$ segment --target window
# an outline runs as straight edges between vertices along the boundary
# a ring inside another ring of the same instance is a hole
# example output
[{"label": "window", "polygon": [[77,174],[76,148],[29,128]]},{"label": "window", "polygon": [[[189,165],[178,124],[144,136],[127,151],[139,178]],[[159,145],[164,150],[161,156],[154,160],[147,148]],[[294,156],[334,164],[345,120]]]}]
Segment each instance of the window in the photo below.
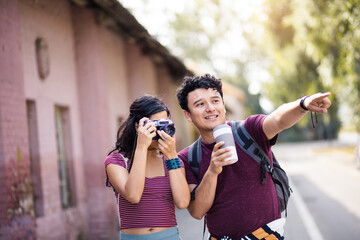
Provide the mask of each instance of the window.
[{"label": "window", "polygon": [[40,217],[44,215],[43,193],[42,188],[41,169],[40,165],[39,144],[38,132],[37,119],[36,105],[34,101],[28,100],[26,102],[27,112],[27,116],[28,130],[30,154],[31,170],[33,193],[35,213],[35,217]]},{"label": "window", "polygon": [[76,205],[76,196],[73,166],[72,154],[71,133],[69,112],[68,108],[56,106],[55,109],[55,119],[56,133],[58,156],[59,176],[62,207],[67,208]]}]

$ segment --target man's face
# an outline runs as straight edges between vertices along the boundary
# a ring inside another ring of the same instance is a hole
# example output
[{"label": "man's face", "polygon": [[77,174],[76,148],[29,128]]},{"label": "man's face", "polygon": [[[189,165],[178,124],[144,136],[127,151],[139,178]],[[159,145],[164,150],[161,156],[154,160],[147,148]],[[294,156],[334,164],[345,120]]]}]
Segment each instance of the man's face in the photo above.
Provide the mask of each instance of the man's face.
[{"label": "man's face", "polygon": [[210,88],[208,89],[200,88],[193,91],[188,94],[188,107],[191,112],[184,111],[185,116],[189,122],[193,122],[200,132],[205,131],[211,131],[217,126],[225,123],[226,118],[225,113],[225,108],[224,103],[219,92],[214,89]]}]

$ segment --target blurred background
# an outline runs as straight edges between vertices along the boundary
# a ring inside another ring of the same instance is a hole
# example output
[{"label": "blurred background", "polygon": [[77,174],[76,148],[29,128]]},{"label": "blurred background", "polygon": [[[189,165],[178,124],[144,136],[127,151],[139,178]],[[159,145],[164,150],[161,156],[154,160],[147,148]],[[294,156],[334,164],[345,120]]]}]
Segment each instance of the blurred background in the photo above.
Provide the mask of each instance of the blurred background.
[{"label": "blurred background", "polygon": [[[197,138],[197,130],[185,120],[176,100],[176,90],[184,76],[210,73],[222,79],[228,120],[243,119],[252,114],[267,114],[282,104],[318,92],[331,92],[332,105],[327,114],[318,114],[314,128],[309,114],[293,127],[281,133],[274,150],[292,182],[294,193],[291,199],[286,232],[289,239],[343,239],[344,233],[348,240],[360,235],[360,80],[360,1],[282,0],[229,0],[225,1],[213,0],[176,1],[154,0],[0,0],[0,239],[118,239],[118,218],[112,190],[105,188],[104,158],[114,145],[117,129],[127,116],[130,103],[141,94],[148,93],[160,96],[169,107],[177,130],[177,147],[179,151]],[[186,210],[178,211],[178,221],[183,240],[200,239],[202,235],[202,221],[191,219]]]}]

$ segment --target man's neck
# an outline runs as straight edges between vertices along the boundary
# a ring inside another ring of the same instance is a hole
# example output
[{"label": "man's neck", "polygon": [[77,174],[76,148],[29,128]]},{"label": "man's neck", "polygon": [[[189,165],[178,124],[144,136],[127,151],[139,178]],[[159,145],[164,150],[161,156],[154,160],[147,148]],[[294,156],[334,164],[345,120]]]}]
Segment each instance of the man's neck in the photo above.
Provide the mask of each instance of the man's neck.
[{"label": "man's neck", "polygon": [[[205,130],[205,129],[201,131],[198,129],[201,136],[203,142],[207,144],[210,144],[215,142],[215,139],[213,135],[213,131],[211,130]],[[227,123],[226,121],[222,124],[226,124]]]},{"label": "man's neck", "polygon": [[204,132],[200,132],[200,134],[201,138],[204,143],[209,144],[215,142],[215,139],[214,139],[212,131],[202,131]]}]

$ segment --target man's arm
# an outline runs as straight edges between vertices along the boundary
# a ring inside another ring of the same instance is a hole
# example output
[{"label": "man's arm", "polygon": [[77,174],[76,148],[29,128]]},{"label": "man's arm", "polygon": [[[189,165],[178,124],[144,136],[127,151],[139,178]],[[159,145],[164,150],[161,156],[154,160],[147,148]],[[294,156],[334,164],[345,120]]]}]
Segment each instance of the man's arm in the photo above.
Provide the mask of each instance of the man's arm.
[{"label": "man's arm", "polygon": [[274,137],[279,133],[284,130],[291,127],[304,117],[308,111],[321,113],[326,113],[331,104],[329,97],[331,93],[317,93],[307,97],[303,102],[303,106],[309,110],[307,111],[301,107],[300,104],[301,99],[288,103],[282,105],[266,117],[263,123],[263,130],[268,139],[272,139]]},{"label": "man's arm", "polygon": [[[188,208],[190,215],[196,219],[200,220],[207,212],[211,207],[212,206],[215,195],[216,188],[217,184],[217,175],[212,175],[207,172],[206,172],[201,182],[195,191],[195,200],[190,201]],[[190,191],[193,191],[196,186],[195,184],[191,184],[189,185]]]},{"label": "man's arm", "polygon": [[[215,144],[214,149],[212,153],[211,160],[210,164],[199,185],[195,191],[195,199],[191,201],[188,207],[188,210],[191,216],[199,220],[204,216],[211,207],[214,201],[217,183],[217,179],[218,175],[222,172],[222,167],[232,163],[229,161],[224,162],[224,159],[231,156],[230,149],[227,148],[221,149],[218,148],[224,144],[223,142],[218,142],[220,143]],[[190,192],[197,186],[194,184],[189,184]]]}]

